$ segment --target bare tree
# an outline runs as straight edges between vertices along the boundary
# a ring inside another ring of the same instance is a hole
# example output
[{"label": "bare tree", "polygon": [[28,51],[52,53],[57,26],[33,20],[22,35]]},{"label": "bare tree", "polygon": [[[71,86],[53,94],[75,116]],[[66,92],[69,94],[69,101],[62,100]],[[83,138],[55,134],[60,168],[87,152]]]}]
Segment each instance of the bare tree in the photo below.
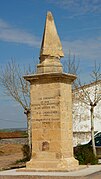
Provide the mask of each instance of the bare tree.
[{"label": "bare tree", "polygon": [[72,55],[71,51],[69,50],[68,56],[67,60],[65,60],[63,65],[64,69],[65,72],[71,74],[73,74],[77,76],[79,72],[79,59],[77,62],[75,54]]},{"label": "bare tree", "polygon": [[91,125],[91,135],[93,151],[93,152],[96,157],[96,152],[94,136],[94,110],[97,105],[101,99],[101,70],[101,66],[96,64],[96,61],[95,63],[94,70],[92,70],[91,77],[90,86],[94,86],[91,88],[86,87],[89,85],[82,85],[81,80],[80,81],[78,72],[79,68],[79,60],[76,64],[75,54],[72,59],[71,57],[71,53],[69,49],[68,59],[65,69],[67,66],[67,72],[73,74],[77,76],[77,78],[75,82],[74,80],[73,87],[73,98],[84,103],[85,104],[90,107],[90,111]]},{"label": "bare tree", "polygon": [[101,74],[100,65],[97,66],[95,62],[95,66],[93,71],[92,69],[91,78],[90,85],[82,85],[80,79],[79,79],[77,84],[75,84],[75,89],[73,93],[75,96],[73,97],[77,100],[82,102],[90,107],[90,111],[91,127],[91,136],[92,142],[93,152],[96,157],[96,150],[94,138],[94,110],[97,105],[101,100]]},{"label": "bare tree", "polygon": [[6,68],[1,69],[0,76],[0,83],[3,87],[5,89],[5,93],[9,96],[11,97],[17,102],[21,105],[24,110],[25,115],[26,113],[27,121],[28,138],[28,143],[31,153],[31,124],[30,107],[30,93],[29,95],[30,89],[29,82],[25,80],[24,81],[23,75],[32,73],[31,72],[31,68],[29,67],[26,71],[25,68],[21,69],[19,65],[18,65],[12,60],[4,67]]}]

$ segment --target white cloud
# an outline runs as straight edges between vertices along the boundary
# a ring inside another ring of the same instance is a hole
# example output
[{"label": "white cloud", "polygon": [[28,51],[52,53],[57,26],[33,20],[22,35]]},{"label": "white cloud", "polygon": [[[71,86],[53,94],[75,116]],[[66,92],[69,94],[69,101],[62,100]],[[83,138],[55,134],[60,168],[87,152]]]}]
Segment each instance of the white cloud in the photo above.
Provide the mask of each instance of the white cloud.
[{"label": "white cloud", "polygon": [[68,9],[68,12],[70,12],[70,11],[75,13],[79,13],[77,14],[82,13],[82,14],[85,13],[83,14],[88,13],[93,13],[97,12],[97,13],[101,12],[101,0],[81,0],[83,1],[79,0],[78,1],[74,0],[58,0],[56,1],[52,0],[48,0],[48,2],[56,5],[62,8],[67,9]]},{"label": "white cloud", "polygon": [[39,47],[40,43],[40,42],[39,38],[38,38],[27,32],[21,29],[14,28],[7,23],[1,19],[0,20],[0,40],[4,41],[17,43],[26,44],[30,46]]},{"label": "white cloud", "polygon": [[100,63],[101,53],[101,44],[100,40],[94,39],[88,39],[84,40],[80,40],[68,41],[69,40],[65,41],[62,42],[64,51],[65,51],[65,54],[69,54],[68,53],[69,48],[74,54],[76,54],[77,57],[78,55],[81,61],[83,59],[88,60],[98,60]]},{"label": "white cloud", "polygon": [[9,26],[6,22],[1,19],[0,20],[0,29],[3,28],[8,28]]}]

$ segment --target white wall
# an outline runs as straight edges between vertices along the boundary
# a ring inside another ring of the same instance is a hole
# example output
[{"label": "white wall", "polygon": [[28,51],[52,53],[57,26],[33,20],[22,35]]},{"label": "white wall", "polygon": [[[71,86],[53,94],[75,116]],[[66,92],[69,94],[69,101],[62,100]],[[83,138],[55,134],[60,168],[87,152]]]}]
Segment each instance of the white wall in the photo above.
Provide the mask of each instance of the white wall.
[{"label": "white wall", "polygon": [[[74,96],[73,101],[73,130],[74,132],[89,132],[91,131],[91,127],[90,112],[90,106],[87,105],[79,100],[78,99],[77,101],[75,96],[79,94],[78,93],[77,91],[73,93],[77,94]],[[101,131],[101,100],[100,100],[94,110],[94,130],[97,131]],[[86,89],[90,94],[91,99],[93,100],[94,99],[94,95],[95,87],[94,85],[89,86],[89,84],[86,88]],[[76,143],[82,142],[86,140],[88,140],[86,139],[91,137],[90,136],[86,138],[86,136],[85,134],[85,139],[80,137],[79,133],[78,133],[78,137],[77,136],[76,134],[75,138]],[[100,93],[100,97],[101,95],[101,83],[99,84],[98,93]],[[78,138],[79,139],[76,139],[76,137]],[[80,93],[80,90],[79,91]]]}]

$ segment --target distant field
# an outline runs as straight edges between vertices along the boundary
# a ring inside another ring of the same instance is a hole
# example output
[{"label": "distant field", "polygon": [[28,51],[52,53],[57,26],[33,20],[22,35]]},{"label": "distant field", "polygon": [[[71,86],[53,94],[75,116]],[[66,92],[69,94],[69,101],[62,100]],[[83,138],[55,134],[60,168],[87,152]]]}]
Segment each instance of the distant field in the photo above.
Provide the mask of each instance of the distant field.
[{"label": "distant field", "polygon": [[17,138],[26,138],[27,136],[27,132],[25,131],[5,131],[1,130],[0,133],[0,139],[4,139]]}]

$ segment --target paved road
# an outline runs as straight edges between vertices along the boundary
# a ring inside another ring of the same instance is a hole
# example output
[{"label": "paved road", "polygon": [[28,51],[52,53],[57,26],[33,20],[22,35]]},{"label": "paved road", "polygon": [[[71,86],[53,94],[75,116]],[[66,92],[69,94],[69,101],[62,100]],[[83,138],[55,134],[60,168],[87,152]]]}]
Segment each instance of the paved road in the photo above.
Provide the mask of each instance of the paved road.
[{"label": "paved road", "polygon": [[[12,176],[25,175],[30,176],[28,175],[35,176],[59,176],[57,177],[62,176],[70,176],[74,177],[73,176],[77,177],[84,176],[82,177],[90,175],[94,177],[98,176],[96,175],[100,176],[100,178],[98,179],[101,179],[101,169],[101,165],[91,165],[93,166],[89,166],[83,169],[77,170],[78,171],[66,172],[35,172],[29,171],[31,172],[26,171],[22,172],[24,171],[16,171],[16,169],[12,170],[2,171],[0,172],[0,176],[5,176],[9,175]],[[93,179],[92,177],[91,179]]]}]

